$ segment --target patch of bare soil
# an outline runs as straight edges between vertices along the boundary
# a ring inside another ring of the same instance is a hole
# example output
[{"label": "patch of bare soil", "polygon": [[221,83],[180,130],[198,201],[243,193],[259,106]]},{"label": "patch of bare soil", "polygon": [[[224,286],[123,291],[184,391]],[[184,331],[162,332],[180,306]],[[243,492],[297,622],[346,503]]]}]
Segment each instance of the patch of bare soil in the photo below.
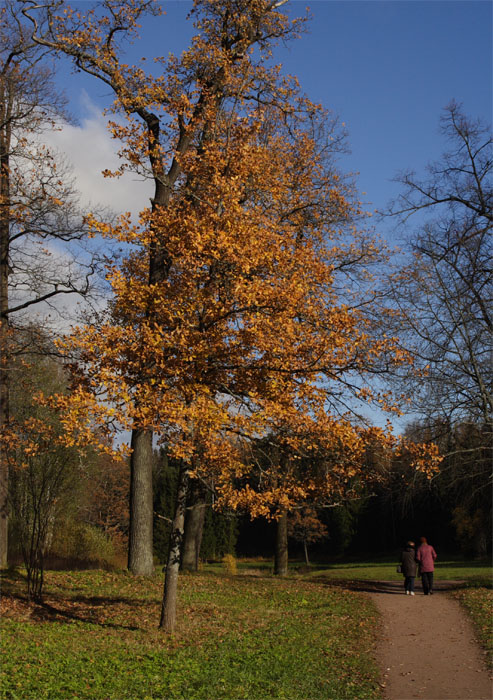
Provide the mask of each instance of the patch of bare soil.
[{"label": "patch of bare soil", "polygon": [[415,597],[405,595],[402,583],[382,582],[367,591],[377,606],[382,616],[383,627],[377,653],[383,672],[383,684],[385,697],[389,700],[413,700],[417,698],[428,700],[491,700],[493,696],[493,686],[491,676],[484,662],[484,654],[475,640],[472,625],[457,601],[447,594],[447,590],[457,587],[458,582],[440,582],[435,585],[434,595],[424,596],[421,588],[417,584]]}]

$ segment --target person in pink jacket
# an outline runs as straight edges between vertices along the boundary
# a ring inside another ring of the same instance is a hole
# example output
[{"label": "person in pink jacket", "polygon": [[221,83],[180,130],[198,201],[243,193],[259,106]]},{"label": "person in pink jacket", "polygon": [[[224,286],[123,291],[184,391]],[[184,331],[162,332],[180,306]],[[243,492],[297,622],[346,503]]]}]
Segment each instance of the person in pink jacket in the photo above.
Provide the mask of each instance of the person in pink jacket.
[{"label": "person in pink jacket", "polygon": [[434,562],[437,557],[437,555],[433,547],[427,543],[426,537],[420,537],[420,547],[419,545],[416,555],[416,559],[419,564],[424,595],[433,594],[433,582]]}]

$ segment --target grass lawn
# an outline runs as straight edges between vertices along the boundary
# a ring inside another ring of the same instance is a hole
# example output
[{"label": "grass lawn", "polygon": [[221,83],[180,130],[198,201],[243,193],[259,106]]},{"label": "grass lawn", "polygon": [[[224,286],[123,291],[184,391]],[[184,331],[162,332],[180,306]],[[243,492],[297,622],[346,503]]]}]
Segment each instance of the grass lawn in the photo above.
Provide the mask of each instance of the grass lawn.
[{"label": "grass lawn", "polygon": [[486,652],[485,656],[490,668],[493,668],[493,590],[479,587],[477,588],[468,588],[458,591],[454,594],[464,606],[470,615],[475,628],[477,637]]},{"label": "grass lawn", "polygon": [[372,656],[378,617],[371,603],[362,594],[299,578],[279,580],[266,576],[240,574],[230,578],[223,572],[204,572],[180,577],[179,623],[175,635],[166,637],[157,629],[163,576],[141,580],[123,572],[47,572],[45,605],[29,605],[23,600],[24,584],[21,575],[5,574],[3,583],[1,669],[0,673],[2,698],[22,700],[83,698],[112,699],[184,698],[245,699],[285,698],[291,700],[380,698],[379,673]]},{"label": "grass lawn", "polygon": [[[397,573],[396,568],[398,561],[398,556],[394,559],[388,559],[352,562],[343,562],[322,566],[317,565],[310,577],[315,580],[319,577],[326,580],[363,580],[402,581],[402,574]],[[490,588],[492,584],[492,568],[490,562],[470,562],[445,556],[443,560],[438,559],[435,564],[435,580],[465,581],[473,585],[482,585]]]}]

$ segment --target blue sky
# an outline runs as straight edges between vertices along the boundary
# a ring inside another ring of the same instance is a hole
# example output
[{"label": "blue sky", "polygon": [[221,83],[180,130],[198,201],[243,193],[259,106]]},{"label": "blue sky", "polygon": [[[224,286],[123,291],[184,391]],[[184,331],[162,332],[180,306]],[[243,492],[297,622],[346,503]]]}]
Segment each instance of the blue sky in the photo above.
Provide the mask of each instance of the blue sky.
[{"label": "blue sky", "polygon": [[[410,167],[420,171],[430,159],[437,158],[445,146],[438,133],[438,122],[442,108],[452,99],[462,102],[467,113],[491,122],[492,102],[492,3],[488,0],[317,0],[310,3],[295,0],[288,5],[291,14],[303,14],[307,3],[312,15],[306,34],[286,48],[277,47],[275,61],[282,62],[286,72],[296,75],[308,97],[335,112],[348,128],[351,154],[341,160],[342,170],[358,173],[357,184],[368,209],[383,207],[398,190],[391,180],[399,170]],[[141,29],[142,40],[133,46],[132,53],[137,57],[179,53],[187,47],[194,30],[186,17],[192,5],[188,0],[164,0],[166,15],[146,21]],[[67,82],[65,70],[61,72],[72,99],[72,110],[83,120],[87,115],[87,97],[82,98],[82,87],[97,106],[106,105],[104,88],[96,81],[79,76]]]},{"label": "blue sky", "polygon": [[463,103],[467,113],[491,120],[492,94],[492,4],[488,2],[464,1],[358,1],[332,2],[319,0],[311,5],[313,16],[309,35],[294,45],[284,63],[288,70],[297,72],[305,89],[314,100],[319,100],[339,114],[348,126],[352,154],[347,163],[349,170],[360,171],[359,184],[374,205],[382,206],[395,189],[389,181],[398,170],[407,167],[421,169],[428,160],[438,155],[444,147],[437,134],[440,111],[453,98]]}]

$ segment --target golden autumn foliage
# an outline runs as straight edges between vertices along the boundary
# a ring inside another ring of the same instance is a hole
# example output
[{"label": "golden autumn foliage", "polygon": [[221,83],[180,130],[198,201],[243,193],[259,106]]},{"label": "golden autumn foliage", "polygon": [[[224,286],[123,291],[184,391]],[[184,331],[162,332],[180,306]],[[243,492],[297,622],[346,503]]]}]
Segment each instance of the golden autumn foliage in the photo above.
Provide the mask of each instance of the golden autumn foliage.
[{"label": "golden autumn foliage", "polygon": [[[382,363],[400,363],[406,360],[395,338],[389,338],[365,310],[340,301],[334,283],[340,261],[375,256],[377,251],[358,248],[354,235],[348,252],[345,248],[346,225],[353,209],[342,188],[335,198],[331,172],[323,194],[314,206],[307,198],[318,165],[313,142],[307,158],[298,140],[281,148],[277,134],[274,141],[259,138],[260,123],[252,116],[237,117],[242,130],[226,143],[222,138],[198,158],[189,158],[186,173],[188,179],[173,206],[155,213],[145,210],[138,225],[132,227],[126,218],[117,223],[115,236],[121,239],[123,229],[137,250],[120,267],[109,267],[108,278],[115,293],[110,312],[103,323],[80,328],[62,344],[68,353],[77,354],[82,369],[75,392],[58,400],[66,411],[65,424],[74,429],[74,439],[84,441],[96,425],[118,424],[128,428],[136,425],[155,431],[174,456],[191,460],[196,444],[206,456],[206,468],[213,471],[222,499],[231,506],[248,507],[256,516],[323,492],[331,493],[362,469],[365,446],[370,439],[391,447],[395,443],[386,430],[355,428],[348,416],[337,418],[326,414],[326,404],[342,390],[372,400],[371,387],[350,384],[350,375],[359,376]],[[340,459],[323,479],[283,478],[278,487],[255,495],[247,487],[235,496],[230,475],[244,474],[245,464],[232,446],[231,436],[239,435],[246,439],[281,429],[289,434],[286,444],[294,454],[322,444],[326,450],[339,445]],[[154,284],[148,283],[149,249],[156,236],[172,262],[166,279]],[[293,162],[309,161],[303,181]],[[312,215],[304,221],[295,216],[304,207]],[[377,395],[374,399],[391,407],[391,397]],[[112,228],[104,222],[102,232],[111,236]],[[99,222],[92,220],[93,230],[99,230]]]},{"label": "golden autumn foliage", "polygon": [[[374,372],[409,361],[396,338],[385,335],[385,313],[370,290],[368,269],[383,257],[379,244],[356,227],[361,212],[352,190],[333,162],[341,134],[325,111],[302,96],[295,79],[284,77],[269,59],[274,41],[300,31],[300,20],[289,21],[274,2],[251,0],[245,13],[234,14],[234,3],[200,0],[193,6],[199,32],[182,58],[157,59],[161,74],[120,62],[109,20],[131,34],[146,3],[113,2],[113,19],[95,10],[80,14],[67,7],[53,18],[46,44],[75,57],[79,65],[109,83],[116,95],[114,110],[127,118],[110,126],[121,143],[122,167],[155,178],[156,197],[135,223],[124,213],[116,223],[88,218],[93,234],[131,244],[132,250],[122,264],[109,263],[107,277],[114,293],[108,313],[96,322],[77,329],[60,346],[75,359],[73,393],[56,399],[72,444],[84,444],[96,429],[136,428],[154,432],[173,456],[180,457],[214,477],[222,502],[261,515],[322,494],[339,494],[365,467],[365,450],[370,442],[392,450],[396,444],[389,431],[356,427],[345,405],[353,399],[378,402],[385,410],[397,410],[391,396],[376,394],[366,380]],[[280,431],[293,460],[304,458],[305,470],[273,469],[269,487],[260,491],[234,482],[249,473],[240,442]],[[318,449],[330,453],[325,470],[307,468],[311,451]],[[416,461],[423,469],[434,468],[434,456],[423,447]]]},{"label": "golden autumn foliage", "polygon": [[309,506],[293,511],[288,520],[288,535],[296,540],[306,544],[313,543],[325,538],[329,534],[326,525],[319,519],[316,510],[312,507]]},{"label": "golden autumn foliage", "polygon": [[[367,379],[411,359],[385,330],[388,310],[380,305],[370,270],[385,257],[378,241],[370,238],[359,224],[363,214],[350,185],[334,164],[344,139],[335,119],[303,95],[296,79],[285,75],[271,58],[274,46],[299,34],[305,20],[291,19],[282,10],[284,0],[195,0],[192,11],[197,33],[184,54],[128,66],[123,59],[122,41],[136,38],[140,18],[147,13],[159,14],[157,3],[140,0],[110,0],[77,9],[49,0],[43,7],[49,21],[42,25],[37,4],[23,0],[24,15],[32,21],[34,42],[73,60],[74,67],[98,78],[114,92],[112,135],[120,141],[121,164],[116,172],[104,171],[109,178],[130,170],[153,182],[155,194],[136,222],[124,212],[116,223],[92,215],[86,220],[93,233],[130,250],[122,263],[110,254],[106,275],[113,294],[107,311],[63,340],[59,348],[72,360],[72,393],[49,399],[59,410],[69,445],[81,445],[101,434],[101,449],[108,449],[108,435],[121,428],[132,430],[129,567],[136,574],[152,573],[152,449],[154,437],[181,463],[176,510],[173,522],[160,626],[170,633],[175,625],[177,582],[189,476],[214,481],[219,505],[248,510],[253,515],[276,517],[294,504],[333,499],[351,492],[355,482],[376,474],[367,457],[369,450],[387,455],[396,447],[390,431],[364,427],[354,414],[355,401],[377,402],[385,411],[398,410],[391,395],[376,393]],[[282,456],[258,477],[258,466],[248,446],[274,435]],[[435,458],[426,448],[416,457],[421,468],[433,470]]]}]

